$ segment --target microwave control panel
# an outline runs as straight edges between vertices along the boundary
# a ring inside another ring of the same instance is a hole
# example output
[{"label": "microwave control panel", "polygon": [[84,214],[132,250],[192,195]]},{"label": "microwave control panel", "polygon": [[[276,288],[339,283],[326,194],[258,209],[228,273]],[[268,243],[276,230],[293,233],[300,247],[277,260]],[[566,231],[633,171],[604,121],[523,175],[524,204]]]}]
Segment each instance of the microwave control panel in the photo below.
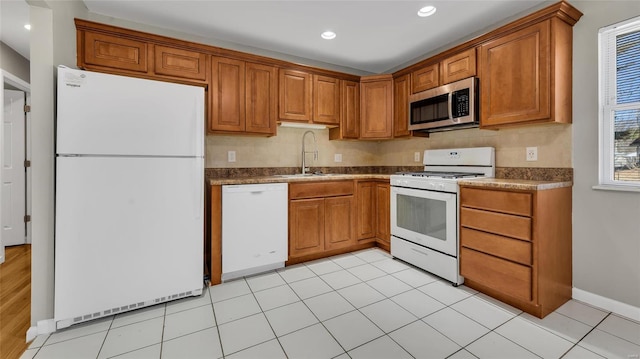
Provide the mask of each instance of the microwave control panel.
[{"label": "microwave control panel", "polygon": [[452,117],[456,118],[468,116],[470,115],[470,88],[458,90],[452,93],[452,100],[451,105],[452,109]]}]

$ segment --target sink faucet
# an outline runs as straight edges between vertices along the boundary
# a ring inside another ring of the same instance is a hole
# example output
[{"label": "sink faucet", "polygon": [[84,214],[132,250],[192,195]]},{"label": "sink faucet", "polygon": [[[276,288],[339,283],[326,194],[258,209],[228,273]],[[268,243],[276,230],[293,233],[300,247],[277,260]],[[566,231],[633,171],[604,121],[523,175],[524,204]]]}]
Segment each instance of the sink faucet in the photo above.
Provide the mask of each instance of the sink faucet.
[{"label": "sink faucet", "polygon": [[[309,130],[304,133],[302,139],[302,159],[301,172],[302,174],[306,174],[306,173],[311,170],[306,166],[306,154],[310,153],[314,153],[313,154],[314,161],[318,159],[318,150],[316,138],[314,132]],[[305,139],[308,133],[312,135],[315,149],[314,151],[306,151],[305,146]]]}]

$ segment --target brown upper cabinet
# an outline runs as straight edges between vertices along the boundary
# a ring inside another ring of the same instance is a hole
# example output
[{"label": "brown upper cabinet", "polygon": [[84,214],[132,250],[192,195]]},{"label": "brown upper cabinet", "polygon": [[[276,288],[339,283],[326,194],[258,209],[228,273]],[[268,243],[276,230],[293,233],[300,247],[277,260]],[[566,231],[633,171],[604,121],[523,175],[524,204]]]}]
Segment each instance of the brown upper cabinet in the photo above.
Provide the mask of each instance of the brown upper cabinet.
[{"label": "brown upper cabinet", "polygon": [[119,37],[90,32],[85,32],[83,37],[78,39],[78,43],[84,51],[80,52],[79,60],[84,64],[120,70],[125,70],[146,73],[148,70],[148,64],[147,60],[148,52],[148,47],[147,42],[131,40]]},{"label": "brown upper cabinet", "polygon": [[334,127],[340,125],[341,113],[341,83],[340,79],[334,77],[312,74],[302,71],[287,69],[280,69],[280,78],[279,82],[280,90],[279,104],[280,108],[279,113],[279,117],[281,121],[289,121],[324,124]]},{"label": "brown upper cabinet", "polygon": [[477,63],[476,58],[476,48],[473,48],[451,56],[445,59],[440,62],[440,84],[443,85],[470,77],[475,76],[477,71],[476,70]]},{"label": "brown upper cabinet", "polygon": [[388,139],[392,137],[393,117],[393,80],[391,75],[377,75],[361,77],[361,97],[360,101],[361,109],[361,128],[360,139]]},{"label": "brown upper cabinet", "polygon": [[339,79],[331,77],[318,75],[313,75],[313,122],[318,123],[336,126],[340,125],[341,111],[341,98],[340,94],[341,90],[340,84],[341,82]]},{"label": "brown upper cabinet", "polygon": [[360,134],[360,85],[358,82],[346,80],[341,80],[340,92],[341,102],[341,114],[340,127],[329,128],[329,140],[344,139],[358,139]]},{"label": "brown upper cabinet", "polygon": [[408,117],[409,115],[409,105],[408,100],[410,88],[410,78],[408,74],[393,79],[393,138],[410,136],[412,132],[408,130],[409,121]]},{"label": "brown upper cabinet", "polygon": [[482,128],[497,128],[508,125],[542,122],[571,123],[571,81],[572,27],[559,19],[549,19],[496,39],[485,43],[480,48],[480,61],[481,111],[480,124]]},{"label": "brown upper cabinet", "polygon": [[210,92],[211,100],[211,114],[208,128],[212,131],[227,132],[237,132],[253,134],[275,135],[276,131],[277,82],[276,77],[277,71],[274,67],[221,57],[213,56],[211,61],[212,65],[212,76]]},{"label": "brown upper cabinet", "polygon": [[149,75],[174,78],[180,78],[202,82],[207,81],[207,57],[205,53],[166,46],[156,45],[145,42],[105,34],[90,32],[84,32],[81,43],[83,51],[79,52],[79,62],[82,61],[84,65],[105,70],[134,72]]},{"label": "brown upper cabinet", "polygon": [[330,139],[385,139],[421,135],[408,130],[408,95],[472,76],[478,76],[480,87],[480,128],[497,129],[514,125],[540,123],[570,123],[572,102],[572,27],[583,14],[565,1],[561,1],[390,75],[358,76],[202,44],[76,19],[78,67],[89,70],[202,86],[207,89],[208,133],[275,135],[277,121],[291,121],[326,124],[330,128]]},{"label": "brown upper cabinet", "polygon": [[439,86],[439,64],[435,64],[429,65],[412,72],[411,75],[411,88],[412,94],[430,89]]},{"label": "brown upper cabinet", "polygon": [[472,76],[478,76],[480,97],[480,128],[495,129],[516,125],[540,123],[571,123],[572,53],[572,27],[582,16],[581,12],[566,2],[561,1],[448,50],[394,73],[394,79],[407,74],[411,75],[411,91],[414,93]]},{"label": "brown upper cabinet", "polygon": [[207,55],[203,53],[156,45],[154,51],[155,66],[154,71],[156,74],[205,81],[206,79],[206,63]]},{"label": "brown upper cabinet", "polygon": [[313,86],[311,74],[306,72],[288,69],[280,69],[279,76],[279,119],[285,121],[311,122],[312,116],[312,90]]},{"label": "brown upper cabinet", "polygon": [[416,70],[411,73],[411,88],[412,94],[427,90],[432,88],[476,75],[476,49],[472,48],[450,56],[444,59],[439,62],[428,65]]}]

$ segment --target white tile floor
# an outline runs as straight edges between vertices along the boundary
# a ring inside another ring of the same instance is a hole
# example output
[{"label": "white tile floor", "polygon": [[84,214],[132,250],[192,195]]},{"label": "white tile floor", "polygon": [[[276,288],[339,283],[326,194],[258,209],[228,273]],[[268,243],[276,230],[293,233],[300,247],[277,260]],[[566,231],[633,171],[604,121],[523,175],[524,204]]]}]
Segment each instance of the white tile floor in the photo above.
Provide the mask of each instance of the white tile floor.
[{"label": "white tile floor", "polygon": [[387,253],[376,248],[290,267],[208,288],[202,297],[185,299],[77,325],[50,335],[37,337],[21,358],[58,358],[186,358],[419,358],[607,358],[640,359],[640,323],[589,306],[572,300],[542,320],[534,317],[464,286],[455,288],[451,284],[391,258]]}]

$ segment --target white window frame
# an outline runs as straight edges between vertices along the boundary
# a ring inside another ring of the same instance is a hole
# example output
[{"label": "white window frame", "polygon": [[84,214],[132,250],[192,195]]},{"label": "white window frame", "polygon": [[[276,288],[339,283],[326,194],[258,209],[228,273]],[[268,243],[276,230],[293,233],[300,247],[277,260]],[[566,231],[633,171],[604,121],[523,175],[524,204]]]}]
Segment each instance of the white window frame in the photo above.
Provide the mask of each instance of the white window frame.
[{"label": "white window frame", "polygon": [[640,181],[620,181],[614,179],[614,114],[615,110],[635,109],[640,108],[640,102],[616,104],[616,65],[615,61],[616,45],[616,36],[640,30],[640,16],[599,29],[598,37],[599,61],[599,179],[599,185],[592,187],[596,189],[616,190],[640,192]]}]

